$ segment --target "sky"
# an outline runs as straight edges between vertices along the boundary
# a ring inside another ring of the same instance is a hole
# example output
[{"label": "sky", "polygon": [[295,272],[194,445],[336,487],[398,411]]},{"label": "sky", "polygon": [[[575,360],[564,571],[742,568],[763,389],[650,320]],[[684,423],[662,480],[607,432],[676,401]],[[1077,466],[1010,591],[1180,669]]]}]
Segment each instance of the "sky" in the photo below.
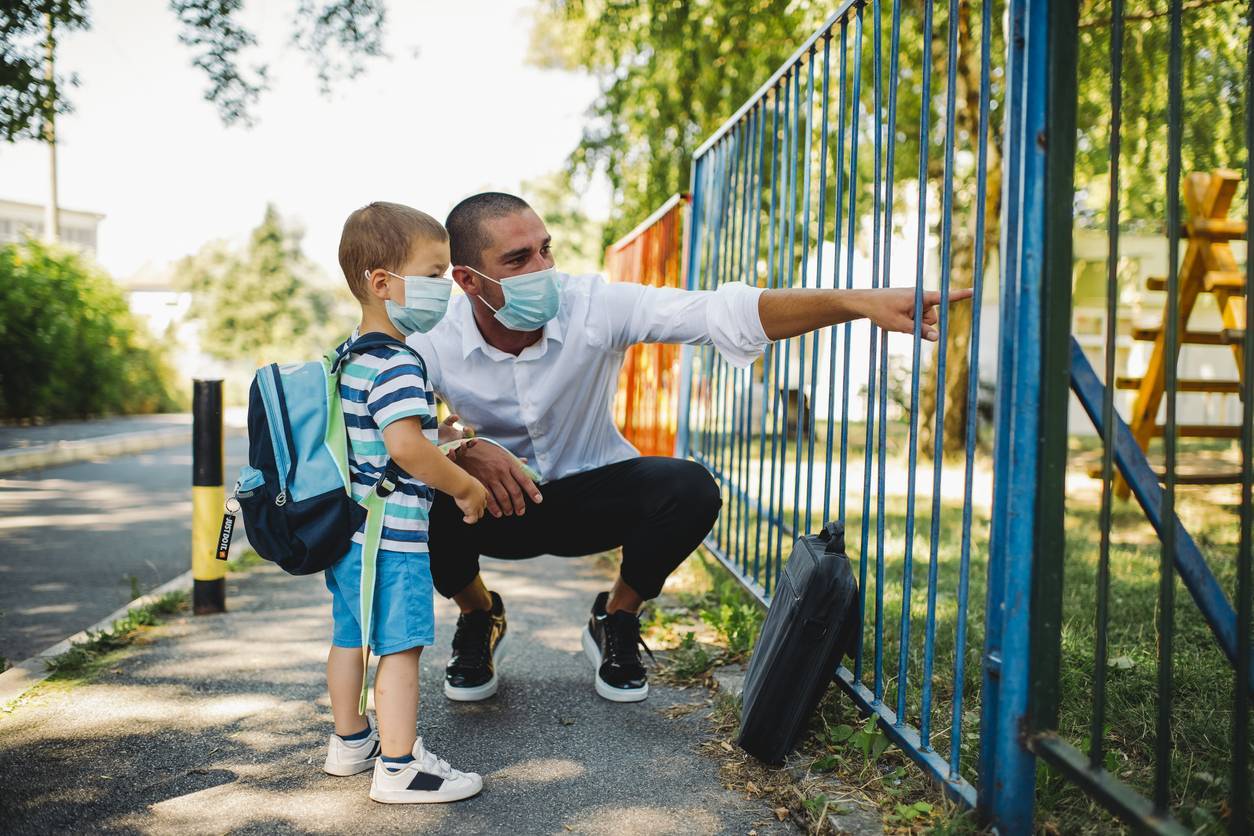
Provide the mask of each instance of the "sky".
[{"label": "sky", "polygon": [[[290,44],[290,22],[297,0],[249,0],[244,19],[260,38],[254,59],[270,62],[272,86],[255,109],[255,127],[225,127],[204,95],[206,76],[191,66],[192,51],[177,42],[178,25],[165,0],[98,0],[92,3],[92,29],[63,35],[57,70],[78,75],[82,85],[70,92],[75,111],[58,119],[60,203],[63,208],[102,212],[97,260],[118,279],[159,268],[215,239],[243,241],[272,201],[283,217],[305,228],[304,252],[330,276],[339,276],[335,253],[343,220],[356,207],[380,199],[407,203],[441,218],[460,198],[485,189],[517,191],[521,182],[559,169],[581,135],[584,114],[596,94],[597,82],[586,74],[536,69],[525,62],[531,27],[531,0],[426,0],[389,3],[385,48],[392,59],[370,61],[367,72],[322,97],[307,58]],[[40,143],[0,144],[0,198],[43,204],[48,196],[48,154]],[[609,192],[597,186],[584,199],[590,216],[605,217]]]}]

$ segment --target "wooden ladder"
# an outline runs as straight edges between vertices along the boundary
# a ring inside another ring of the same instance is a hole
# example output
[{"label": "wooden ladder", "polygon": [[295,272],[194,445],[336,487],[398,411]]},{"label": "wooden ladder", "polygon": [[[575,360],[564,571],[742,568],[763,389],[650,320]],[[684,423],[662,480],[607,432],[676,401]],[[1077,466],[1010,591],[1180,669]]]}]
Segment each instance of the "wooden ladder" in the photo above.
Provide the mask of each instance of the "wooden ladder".
[{"label": "wooden ladder", "polygon": [[[1239,380],[1177,379],[1177,391],[1241,394],[1245,372],[1242,349],[1247,335],[1244,300],[1247,289],[1245,273],[1240,271],[1228,242],[1246,237],[1246,222],[1226,217],[1241,178],[1237,171],[1218,169],[1211,173],[1197,172],[1186,177],[1183,194],[1189,218],[1180,233],[1188,242],[1178,279],[1178,345],[1230,345],[1236,362]],[[1132,329],[1132,339],[1154,342],[1147,368],[1142,377],[1117,377],[1115,387],[1138,391],[1129,424],[1140,449],[1147,451],[1151,439],[1165,432],[1156,420],[1165,390],[1165,331],[1161,326]],[[1221,312],[1223,327],[1221,331],[1192,331],[1187,326],[1200,293],[1212,293]],[[1179,437],[1240,438],[1240,425],[1176,424]],[[1239,481],[1239,473],[1179,474],[1178,483],[1215,484]],[[1148,290],[1167,290],[1166,278],[1150,277],[1147,283]],[[1116,479],[1116,496],[1127,498],[1130,488],[1122,478]]]}]

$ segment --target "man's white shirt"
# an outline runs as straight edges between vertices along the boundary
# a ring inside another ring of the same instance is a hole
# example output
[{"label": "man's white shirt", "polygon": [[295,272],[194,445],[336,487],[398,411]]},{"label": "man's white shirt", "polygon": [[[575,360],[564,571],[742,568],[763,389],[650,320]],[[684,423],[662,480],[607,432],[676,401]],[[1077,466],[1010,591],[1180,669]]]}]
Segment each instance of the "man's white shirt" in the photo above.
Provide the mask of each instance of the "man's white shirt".
[{"label": "man's white shirt", "polygon": [[624,352],[635,343],[712,344],[733,366],[744,367],[761,355],[768,342],[757,311],[761,289],[737,282],[724,284],[716,291],[693,291],[609,282],[599,276],[557,274],[561,300],[558,315],[544,326],[542,338],[515,357],[488,345],[476,325],[471,306],[480,303],[465,295],[454,298],[444,319],[427,334],[413,334],[407,342],[423,356],[431,384],[463,422],[530,462],[547,482],[640,455],[613,424],[612,407]]}]

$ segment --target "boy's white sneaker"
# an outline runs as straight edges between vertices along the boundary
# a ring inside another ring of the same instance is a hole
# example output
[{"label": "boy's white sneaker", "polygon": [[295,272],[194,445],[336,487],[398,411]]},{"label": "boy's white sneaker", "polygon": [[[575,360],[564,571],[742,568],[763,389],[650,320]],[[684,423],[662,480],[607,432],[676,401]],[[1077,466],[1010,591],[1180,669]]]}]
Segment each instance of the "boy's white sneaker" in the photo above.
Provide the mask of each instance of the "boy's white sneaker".
[{"label": "boy's white sneaker", "polygon": [[346,776],[357,774],[373,767],[380,754],[379,734],[372,718],[368,715],[366,718],[370,733],[365,739],[354,741],[345,741],[337,734],[331,734],[328,743],[328,749],[324,766],[324,771],[331,775]]},{"label": "boy's white sneaker", "polygon": [[482,777],[475,773],[465,773],[452,768],[448,763],[425,749],[420,736],[415,742],[412,752],[415,759],[395,771],[389,770],[382,758],[376,760],[369,797],[380,803],[439,803],[456,801],[476,795],[482,788]]}]

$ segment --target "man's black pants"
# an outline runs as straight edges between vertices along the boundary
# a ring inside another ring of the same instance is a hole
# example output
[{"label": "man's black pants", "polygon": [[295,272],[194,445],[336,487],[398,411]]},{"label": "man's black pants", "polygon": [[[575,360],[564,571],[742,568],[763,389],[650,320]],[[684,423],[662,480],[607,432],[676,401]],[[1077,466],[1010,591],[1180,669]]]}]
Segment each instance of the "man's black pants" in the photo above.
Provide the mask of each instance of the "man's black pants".
[{"label": "man's black pants", "polygon": [[645,600],[657,597],[666,579],[710,532],[721,506],[720,492],[711,474],[693,461],[664,457],[642,457],[608,465],[541,485],[542,502],[536,505],[527,497],[525,515],[497,518],[487,515],[474,525],[465,524],[454,500],[438,491],[431,512],[429,535],[430,564],[435,588],[447,598],[463,591],[479,572],[479,555],[510,559],[528,558],[546,554],[582,556],[622,546],[622,579]]}]

